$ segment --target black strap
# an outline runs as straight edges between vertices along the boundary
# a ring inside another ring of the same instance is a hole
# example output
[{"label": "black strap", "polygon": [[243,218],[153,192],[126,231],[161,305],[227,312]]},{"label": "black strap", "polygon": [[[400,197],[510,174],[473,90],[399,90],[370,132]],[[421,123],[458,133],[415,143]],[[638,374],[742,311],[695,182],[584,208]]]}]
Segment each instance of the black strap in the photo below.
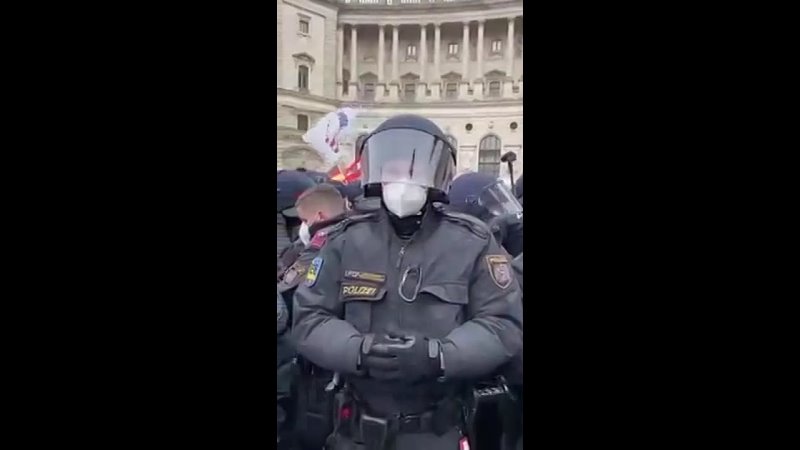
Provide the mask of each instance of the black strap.
[{"label": "black strap", "polygon": [[[387,435],[391,437],[397,434],[414,433],[423,433],[432,432],[438,435],[442,435],[452,428],[461,424],[462,421],[456,401],[450,401],[449,403],[431,411],[427,411],[417,414],[400,414],[390,417],[380,417],[372,416],[364,412],[364,406],[360,405],[356,423],[361,424],[366,417],[369,426],[375,427],[376,419],[380,419],[385,421]],[[356,429],[363,429],[363,426],[357,424]]]}]

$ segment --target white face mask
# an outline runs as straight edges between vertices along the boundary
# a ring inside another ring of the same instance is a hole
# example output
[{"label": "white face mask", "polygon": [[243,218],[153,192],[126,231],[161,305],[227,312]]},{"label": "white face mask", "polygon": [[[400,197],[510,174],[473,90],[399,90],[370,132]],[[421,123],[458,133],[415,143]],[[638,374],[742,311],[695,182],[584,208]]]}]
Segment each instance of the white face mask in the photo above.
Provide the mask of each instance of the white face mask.
[{"label": "white face mask", "polygon": [[307,223],[303,222],[300,227],[299,230],[298,234],[300,239],[303,244],[307,246],[309,244],[310,240],[309,227]]},{"label": "white face mask", "polygon": [[382,188],[382,196],[387,209],[396,215],[401,218],[410,216],[419,212],[425,204],[427,197],[427,189],[421,186],[410,184],[403,182],[392,182],[390,183],[385,183]]}]

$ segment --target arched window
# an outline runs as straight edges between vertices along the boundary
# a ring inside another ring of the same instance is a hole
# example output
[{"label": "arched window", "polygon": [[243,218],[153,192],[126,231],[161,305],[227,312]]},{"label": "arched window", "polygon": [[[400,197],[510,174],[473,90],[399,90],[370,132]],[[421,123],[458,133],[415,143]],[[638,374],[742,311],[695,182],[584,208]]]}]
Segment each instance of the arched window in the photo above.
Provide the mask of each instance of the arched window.
[{"label": "arched window", "polygon": [[303,64],[298,67],[298,89],[301,91],[306,92],[308,91],[309,77],[309,68]]},{"label": "arched window", "polygon": [[453,148],[453,149],[457,151],[458,149],[458,144],[457,140],[454,136],[450,135],[446,135],[446,139],[450,144]]},{"label": "arched window", "polygon": [[480,141],[479,148],[479,159],[478,172],[490,174],[496,177],[499,177],[500,162],[501,154],[501,140],[495,135],[487,135]]}]

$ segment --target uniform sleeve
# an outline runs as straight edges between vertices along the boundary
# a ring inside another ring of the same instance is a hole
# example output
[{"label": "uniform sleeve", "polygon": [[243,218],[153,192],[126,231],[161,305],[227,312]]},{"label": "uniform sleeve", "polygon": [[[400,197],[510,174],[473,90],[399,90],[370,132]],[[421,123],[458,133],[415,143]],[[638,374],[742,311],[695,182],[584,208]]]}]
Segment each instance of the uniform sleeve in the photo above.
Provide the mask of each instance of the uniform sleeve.
[{"label": "uniform sleeve", "polygon": [[[295,292],[294,303],[292,335],[298,352],[316,365],[332,371],[348,374],[357,374],[357,362],[362,336],[351,324],[341,319],[343,315],[343,307],[339,300],[339,294],[341,265],[338,247],[336,241],[329,241],[323,248],[309,269],[306,280],[302,282]],[[315,279],[311,280],[311,273],[315,273]]]},{"label": "uniform sleeve", "polygon": [[490,242],[475,265],[469,289],[469,301],[467,307],[468,320],[449,334],[443,341],[443,349],[445,376],[449,378],[467,378],[480,377],[490,373],[517,354],[522,349],[522,293],[511,268],[508,256],[491,236]]},{"label": "uniform sleeve", "polygon": [[523,253],[520,253],[512,262],[512,266],[514,269],[520,288],[524,293],[523,283],[524,279],[523,278]]},{"label": "uniform sleeve", "polygon": [[279,289],[277,292],[277,334],[280,335],[286,328],[288,317],[288,313],[286,305],[282,296]]}]

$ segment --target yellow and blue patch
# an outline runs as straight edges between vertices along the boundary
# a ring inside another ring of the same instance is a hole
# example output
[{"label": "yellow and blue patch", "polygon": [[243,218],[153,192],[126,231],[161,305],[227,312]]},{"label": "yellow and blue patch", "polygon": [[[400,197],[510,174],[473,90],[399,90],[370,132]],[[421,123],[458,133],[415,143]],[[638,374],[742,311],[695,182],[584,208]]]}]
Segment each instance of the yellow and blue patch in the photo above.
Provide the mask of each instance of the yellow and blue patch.
[{"label": "yellow and blue patch", "polygon": [[306,275],[306,280],[305,284],[309,287],[313,287],[317,281],[318,275],[322,267],[323,263],[323,259],[317,255],[311,263],[307,270]]}]

